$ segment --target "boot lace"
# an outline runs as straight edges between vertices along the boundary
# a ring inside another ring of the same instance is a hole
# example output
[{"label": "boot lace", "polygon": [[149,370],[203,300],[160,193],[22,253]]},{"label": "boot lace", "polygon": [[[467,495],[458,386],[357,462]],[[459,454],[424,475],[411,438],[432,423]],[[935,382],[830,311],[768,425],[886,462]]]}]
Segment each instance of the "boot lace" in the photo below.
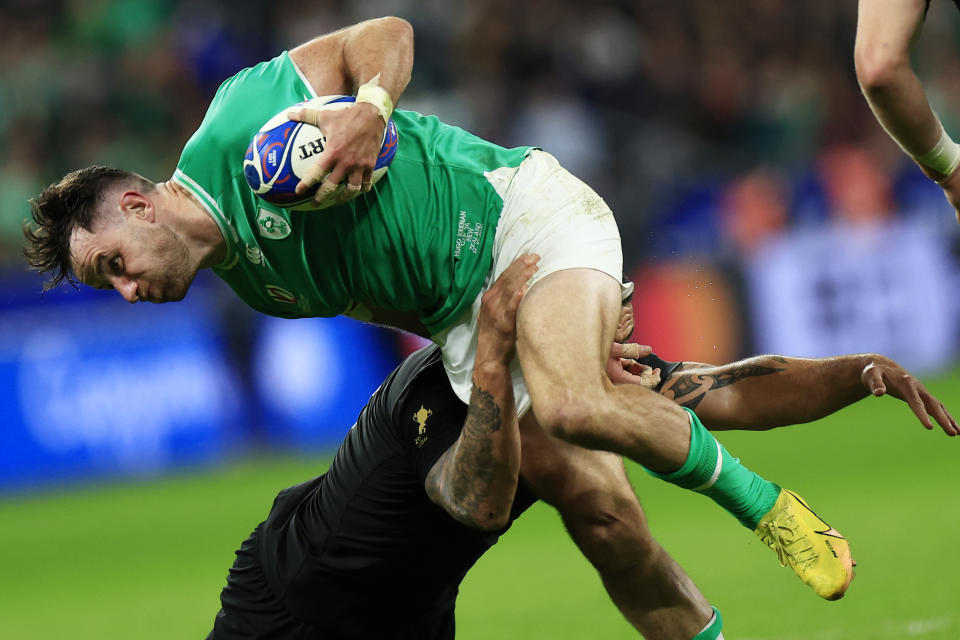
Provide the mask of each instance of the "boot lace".
[{"label": "boot lace", "polygon": [[812,543],[802,532],[794,516],[789,515],[785,517],[769,521],[763,524],[764,532],[763,541],[777,553],[778,560],[782,567],[789,563],[802,568],[807,568],[815,562],[819,556]]}]

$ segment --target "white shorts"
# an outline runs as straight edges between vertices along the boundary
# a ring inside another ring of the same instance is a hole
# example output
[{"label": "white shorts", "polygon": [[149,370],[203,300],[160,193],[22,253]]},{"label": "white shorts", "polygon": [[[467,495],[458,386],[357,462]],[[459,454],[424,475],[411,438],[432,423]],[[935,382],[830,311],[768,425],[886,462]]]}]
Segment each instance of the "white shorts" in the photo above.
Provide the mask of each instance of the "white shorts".
[{"label": "white shorts", "polygon": [[[470,307],[450,327],[432,338],[441,347],[445,369],[455,392],[463,402],[469,403],[478,336],[477,321],[482,295],[514,260],[524,254],[537,253],[541,258],[530,286],[551,273],[572,268],[590,268],[607,274],[617,282],[622,283],[622,252],[619,232],[611,210],[590,187],[561,167],[553,155],[534,149],[518,168],[505,168],[487,173],[487,177],[505,202],[495,233],[492,265],[481,292]],[[518,360],[515,356],[510,366],[517,412],[522,416],[530,407],[530,399]],[[621,285],[624,300],[632,291],[633,284]]]}]

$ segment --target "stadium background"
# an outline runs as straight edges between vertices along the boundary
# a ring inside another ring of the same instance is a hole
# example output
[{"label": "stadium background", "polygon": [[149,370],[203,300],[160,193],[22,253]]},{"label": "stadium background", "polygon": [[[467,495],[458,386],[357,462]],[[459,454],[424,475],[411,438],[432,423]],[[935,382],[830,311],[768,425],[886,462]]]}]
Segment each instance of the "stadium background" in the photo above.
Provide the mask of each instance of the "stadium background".
[{"label": "stadium background", "polygon": [[[66,289],[40,296],[41,281],[24,270],[20,229],[29,197],[67,171],[94,163],[116,164],[164,180],[222,78],[314,36],[378,14],[410,19],[416,31],[416,68],[400,106],[434,114],[506,146],[539,144],[598,190],[618,215],[629,272],[639,285],[637,337],[667,358],[719,362],[762,351],[809,357],[864,351],[885,352],[913,370],[958,413],[960,230],[940,192],[906,159],[875,123],[857,87],[851,62],[857,3],[713,2],[700,0],[627,2],[380,0],[360,3],[136,0],[9,0],[0,5],[0,134],[0,392],[0,622],[9,638],[201,637],[209,627],[232,551],[265,513],[276,490],[320,471],[367,396],[412,343],[348,320],[282,321],[259,317],[238,304],[216,278],[202,276],[183,304],[133,308],[109,293]],[[851,537],[860,575],[846,601],[817,603],[755,541],[704,500],[659,485],[630,468],[655,532],[725,613],[731,638],[960,638],[956,573],[955,443],[922,430],[901,402],[871,399],[815,425],[770,434],[724,434],[723,441],[755,469],[802,492]],[[461,638],[631,637],[588,566],[568,541],[555,514],[543,507],[526,516],[468,579],[459,609]],[[960,134],[960,21],[951,2],[934,0],[915,60],[946,130]]]}]

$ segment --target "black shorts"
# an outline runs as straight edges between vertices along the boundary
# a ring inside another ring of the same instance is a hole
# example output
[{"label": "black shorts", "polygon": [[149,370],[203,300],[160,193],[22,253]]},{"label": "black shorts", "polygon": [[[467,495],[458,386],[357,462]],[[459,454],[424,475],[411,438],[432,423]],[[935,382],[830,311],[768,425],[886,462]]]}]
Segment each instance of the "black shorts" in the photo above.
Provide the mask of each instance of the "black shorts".
[{"label": "black shorts", "polygon": [[[453,640],[456,632],[453,608],[418,623],[417,628],[379,630],[371,637],[369,628],[357,629],[355,634],[347,630],[329,630],[300,620],[286,610],[280,600],[275,597],[258,563],[258,527],[236,552],[236,560],[227,577],[227,583],[221,593],[221,608],[216,616],[213,630],[207,635],[207,640],[367,640],[375,637],[379,640]],[[370,620],[378,620],[378,611],[370,610]]]}]

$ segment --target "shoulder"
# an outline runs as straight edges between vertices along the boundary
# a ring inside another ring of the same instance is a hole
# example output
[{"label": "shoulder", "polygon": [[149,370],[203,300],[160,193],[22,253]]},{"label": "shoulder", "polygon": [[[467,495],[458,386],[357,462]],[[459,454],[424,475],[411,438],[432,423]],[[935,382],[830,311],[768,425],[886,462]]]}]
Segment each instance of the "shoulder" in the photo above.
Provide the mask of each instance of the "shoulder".
[{"label": "shoulder", "polygon": [[441,350],[437,345],[429,345],[408,356],[394,371],[377,392],[392,406],[411,402],[411,397],[424,398],[432,396],[439,401],[454,393],[447,381],[443,366]]},{"label": "shoulder", "polygon": [[214,200],[240,185],[244,194],[243,158],[254,136],[267,120],[287,107],[313,96],[285,51],[273,59],[241,71],[223,82],[211,102],[203,121],[183,148],[177,165],[178,173]]},{"label": "shoulder", "polygon": [[242,70],[222,83],[211,101],[203,121],[187,143],[181,157],[182,162],[194,155],[207,156],[210,152],[218,154],[228,153],[231,160],[236,157],[241,160],[253,136],[267,120],[284,109],[313,96],[312,90],[303,79],[287,52],[283,52],[275,58]]},{"label": "shoulder", "polygon": [[[272,105],[278,102],[283,106],[289,106],[291,97],[298,101],[313,97],[312,90],[292,60],[289,53],[285,51],[272,59],[244,69],[227,79],[221,84],[213,98],[207,113],[208,117],[224,112],[235,113],[243,113],[254,112],[259,119],[262,105]],[[268,118],[276,113],[279,108],[268,113]]]},{"label": "shoulder", "polygon": [[432,431],[438,429],[447,430],[448,425],[454,425],[458,431],[465,417],[467,408],[454,393],[445,372],[439,347],[431,345],[408,356],[375,393],[367,407],[368,418],[376,417],[381,420],[389,421],[402,442],[412,445],[428,420]]}]

